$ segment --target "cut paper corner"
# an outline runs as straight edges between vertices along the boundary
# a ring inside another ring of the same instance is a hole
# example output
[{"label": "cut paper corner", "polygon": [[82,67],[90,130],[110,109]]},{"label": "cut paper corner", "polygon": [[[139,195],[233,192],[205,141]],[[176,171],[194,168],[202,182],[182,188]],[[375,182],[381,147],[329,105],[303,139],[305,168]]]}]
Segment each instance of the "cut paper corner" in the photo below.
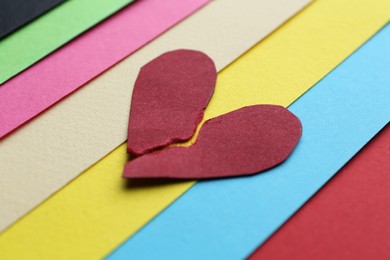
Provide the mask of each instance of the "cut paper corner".
[{"label": "cut paper corner", "polygon": [[164,178],[195,179],[218,178],[251,175],[267,170],[285,161],[295,148],[302,134],[302,124],[296,116],[284,107],[275,105],[254,105],[245,107],[209,120],[205,122],[201,129],[196,143],[190,147],[174,147],[141,156],[126,164],[123,177],[128,178]]},{"label": "cut paper corner", "polygon": [[19,0],[14,0],[10,1],[0,1],[0,15],[1,19],[0,28],[0,40],[10,35],[18,29],[30,22],[31,22],[65,1],[66,0],[49,0],[41,1]]},{"label": "cut paper corner", "polygon": [[141,155],[159,149],[175,142],[179,142],[186,141],[194,135],[197,127],[203,117],[204,111],[208,104],[213,94],[216,83],[217,73],[216,67],[212,59],[202,52],[198,51],[183,49],[167,52],[154,59],[142,67],[135,83],[132,98],[128,131],[128,152],[133,155]]}]

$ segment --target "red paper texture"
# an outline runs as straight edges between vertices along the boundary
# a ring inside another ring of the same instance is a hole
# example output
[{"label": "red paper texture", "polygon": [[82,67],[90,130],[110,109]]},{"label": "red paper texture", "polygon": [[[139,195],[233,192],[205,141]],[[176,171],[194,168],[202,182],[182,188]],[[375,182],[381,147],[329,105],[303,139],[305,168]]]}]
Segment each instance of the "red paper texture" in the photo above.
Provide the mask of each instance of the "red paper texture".
[{"label": "red paper texture", "polygon": [[164,150],[144,155],[126,164],[124,174],[125,178],[171,178],[194,179],[226,177],[255,174],[270,168],[282,162],[291,154],[302,134],[302,126],[300,120],[284,107],[273,105],[255,105],[242,108],[224,115],[214,118],[205,122],[201,129],[195,144],[190,147],[174,147]]},{"label": "red paper texture", "polygon": [[140,155],[176,142],[188,140],[193,136],[198,125],[203,117],[204,112],[214,91],[217,75],[216,68],[213,61],[206,55],[198,51],[186,50],[175,50],[177,51],[168,52],[158,57],[142,67],[135,84],[132,97],[128,133],[128,152],[135,155]]},{"label": "red paper texture", "polygon": [[339,260],[351,259],[356,260],[376,259],[374,260],[390,259],[390,124],[383,130],[328,183],[267,241],[253,253],[249,260],[295,259]]}]

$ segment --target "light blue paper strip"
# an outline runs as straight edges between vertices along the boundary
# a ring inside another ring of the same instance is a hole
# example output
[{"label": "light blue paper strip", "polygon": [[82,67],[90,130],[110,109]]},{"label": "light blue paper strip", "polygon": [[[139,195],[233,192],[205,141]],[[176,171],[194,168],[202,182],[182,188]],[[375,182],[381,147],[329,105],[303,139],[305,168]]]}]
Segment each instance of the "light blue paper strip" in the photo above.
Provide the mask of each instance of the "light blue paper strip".
[{"label": "light blue paper strip", "polygon": [[110,255],[109,259],[238,259],[245,257],[274,232],[312,196],[322,186],[390,120],[390,26],[387,26],[372,39],[293,104],[288,108],[301,119],[303,126],[303,136],[295,151],[285,163],[264,173],[250,177],[225,179],[199,182],[191,189]]}]

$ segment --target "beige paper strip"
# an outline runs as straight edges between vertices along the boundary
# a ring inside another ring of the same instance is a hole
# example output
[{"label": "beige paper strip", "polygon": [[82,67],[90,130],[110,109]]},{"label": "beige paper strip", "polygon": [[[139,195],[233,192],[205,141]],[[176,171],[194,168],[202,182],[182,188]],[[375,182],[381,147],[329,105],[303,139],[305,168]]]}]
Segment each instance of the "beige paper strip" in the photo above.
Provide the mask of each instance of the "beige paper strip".
[{"label": "beige paper strip", "polygon": [[126,59],[21,129],[0,142],[0,230],[3,230],[77,176],[84,170],[103,157],[126,140],[128,118],[132,88],[140,67],[155,57],[169,50],[186,48],[199,50],[208,54],[215,62],[218,70],[222,69],[275,29],[299,10],[309,3],[309,0],[276,0],[272,1],[262,0],[247,0],[238,2],[234,0],[219,0],[211,3],[142,49]]}]

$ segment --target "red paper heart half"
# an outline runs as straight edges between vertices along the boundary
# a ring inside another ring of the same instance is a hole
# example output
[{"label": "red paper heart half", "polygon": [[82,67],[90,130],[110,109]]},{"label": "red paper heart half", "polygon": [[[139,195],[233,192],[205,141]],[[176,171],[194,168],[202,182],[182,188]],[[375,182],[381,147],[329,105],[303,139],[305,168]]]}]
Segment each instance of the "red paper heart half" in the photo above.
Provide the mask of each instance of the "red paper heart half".
[{"label": "red paper heart half", "polygon": [[201,129],[195,144],[190,147],[174,147],[144,155],[126,164],[123,176],[127,178],[165,178],[198,179],[249,175],[261,172],[277,165],[286,160],[297,144],[302,134],[302,126],[300,120],[285,107],[273,105],[255,105],[253,106],[245,107],[207,121]]},{"label": "red paper heart half", "polygon": [[163,147],[175,142],[184,141],[190,139],[194,134],[197,126],[203,117],[204,112],[214,91],[217,76],[217,72],[214,63],[208,56],[201,52],[189,50],[177,50],[163,54],[142,67],[139,74],[134,87],[131,105],[128,132],[128,152],[135,155],[140,155]]}]

